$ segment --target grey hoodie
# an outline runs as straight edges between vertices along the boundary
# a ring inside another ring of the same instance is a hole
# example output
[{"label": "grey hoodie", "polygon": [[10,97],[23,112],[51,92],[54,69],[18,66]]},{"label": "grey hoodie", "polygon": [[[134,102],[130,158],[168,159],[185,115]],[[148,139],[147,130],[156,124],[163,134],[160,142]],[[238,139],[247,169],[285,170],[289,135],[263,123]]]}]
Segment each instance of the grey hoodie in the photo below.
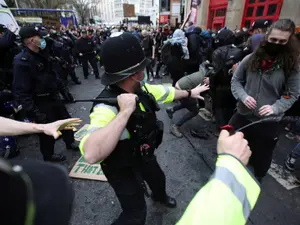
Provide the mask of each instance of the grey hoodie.
[{"label": "grey hoodie", "polygon": [[[233,96],[238,100],[237,110],[239,114],[247,116],[248,119],[252,120],[259,120],[261,117],[258,112],[261,107],[265,105],[271,105],[274,112],[275,116],[283,116],[285,112],[289,109],[298,98],[300,94],[300,73],[295,71],[292,72],[289,77],[285,86],[286,81],[285,80],[284,72],[282,69],[271,72],[267,72],[260,74],[257,72],[253,72],[248,69],[249,59],[251,55],[247,55],[243,60],[235,71],[231,81],[231,88]],[[257,108],[254,110],[248,109],[242,102],[249,96],[253,97],[257,102]],[[289,99],[283,98],[285,87],[289,90]]]}]

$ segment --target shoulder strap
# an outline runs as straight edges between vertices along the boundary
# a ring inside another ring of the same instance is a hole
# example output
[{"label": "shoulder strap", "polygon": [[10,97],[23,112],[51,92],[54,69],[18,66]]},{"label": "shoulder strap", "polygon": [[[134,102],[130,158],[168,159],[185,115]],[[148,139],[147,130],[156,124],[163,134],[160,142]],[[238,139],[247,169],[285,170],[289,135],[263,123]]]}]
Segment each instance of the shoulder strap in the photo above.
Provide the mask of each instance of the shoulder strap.
[{"label": "shoulder strap", "polygon": [[[119,95],[116,91],[112,89],[108,86],[106,86],[102,91],[96,98],[96,99],[103,98],[114,98],[118,96]],[[120,109],[118,104],[112,104],[104,103],[107,105],[113,106],[117,108],[118,110]],[[94,102],[90,111],[91,114],[93,111],[93,109],[97,104],[101,104],[98,102],[96,103]]]}]

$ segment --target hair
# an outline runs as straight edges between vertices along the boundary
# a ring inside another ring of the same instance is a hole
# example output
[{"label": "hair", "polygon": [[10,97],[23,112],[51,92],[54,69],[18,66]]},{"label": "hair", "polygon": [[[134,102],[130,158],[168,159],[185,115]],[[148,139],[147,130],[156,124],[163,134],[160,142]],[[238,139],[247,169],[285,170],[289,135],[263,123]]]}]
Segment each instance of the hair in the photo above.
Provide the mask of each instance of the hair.
[{"label": "hair", "polygon": [[291,71],[299,71],[300,59],[300,44],[297,40],[295,36],[295,31],[296,27],[294,22],[289,19],[280,19],[271,25],[266,34],[264,40],[250,58],[249,62],[249,66],[250,70],[254,72],[258,71],[261,67],[262,61],[266,58],[267,54],[265,50],[265,47],[267,43],[268,38],[273,29],[277,29],[286,32],[290,32],[291,34],[290,38],[286,46],[285,50],[277,55],[276,58],[282,61],[283,65],[283,69],[287,78]]}]

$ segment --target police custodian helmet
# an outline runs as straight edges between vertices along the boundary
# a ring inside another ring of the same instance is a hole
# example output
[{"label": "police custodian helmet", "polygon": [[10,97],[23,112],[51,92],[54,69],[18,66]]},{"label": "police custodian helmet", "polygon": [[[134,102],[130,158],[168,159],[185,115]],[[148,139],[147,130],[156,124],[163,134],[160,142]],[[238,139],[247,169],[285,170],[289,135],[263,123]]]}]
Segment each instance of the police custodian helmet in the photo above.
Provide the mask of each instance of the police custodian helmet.
[{"label": "police custodian helmet", "polygon": [[121,35],[107,39],[104,43],[101,48],[101,59],[104,66],[105,71],[101,78],[102,84],[107,85],[111,85],[123,80],[137,72],[143,71],[149,63],[149,60],[145,56],[141,46],[137,38],[133,35],[129,33],[123,33]]}]

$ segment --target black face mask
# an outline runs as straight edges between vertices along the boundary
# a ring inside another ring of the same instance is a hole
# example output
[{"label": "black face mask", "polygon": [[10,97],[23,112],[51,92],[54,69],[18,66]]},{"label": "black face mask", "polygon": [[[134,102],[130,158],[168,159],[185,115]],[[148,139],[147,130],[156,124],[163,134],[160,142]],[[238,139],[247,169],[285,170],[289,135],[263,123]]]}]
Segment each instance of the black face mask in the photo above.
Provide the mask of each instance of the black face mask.
[{"label": "black face mask", "polygon": [[278,44],[274,43],[267,42],[267,43],[264,47],[266,51],[269,56],[275,56],[284,51],[285,47],[285,45]]}]

